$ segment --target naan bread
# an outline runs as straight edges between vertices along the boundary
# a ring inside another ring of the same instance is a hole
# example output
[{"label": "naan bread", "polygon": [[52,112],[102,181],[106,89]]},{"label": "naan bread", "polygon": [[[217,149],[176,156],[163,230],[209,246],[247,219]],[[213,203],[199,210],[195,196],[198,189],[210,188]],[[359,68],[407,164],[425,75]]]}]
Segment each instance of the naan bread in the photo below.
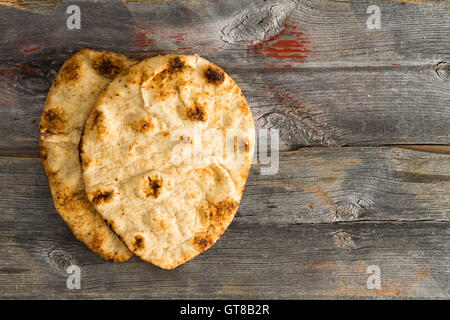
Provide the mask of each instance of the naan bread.
[{"label": "naan bread", "polygon": [[238,86],[224,71],[199,56],[165,55],[147,59],[130,68],[127,74],[122,74],[114,79],[96,103],[85,125],[82,142],[80,146],[83,176],[89,200],[131,251],[144,260],[166,269],[172,269],[191,259],[214,244],[231,222],[238,208],[252,161],[255,137],[253,118],[247,102]]},{"label": "naan bread", "polygon": [[136,63],[136,60],[111,52],[83,49],[67,60],[58,73],[49,92],[40,122],[40,139],[39,139],[41,158],[47,177],[56,208],[75,236],[88,247],[102,258],[118,262],[128,260],[132,254],[113,232],[109,228],[87,199],[82,178],[79,157],[79,143],[84,124],[96,100],[105,88],[118,73]]}]

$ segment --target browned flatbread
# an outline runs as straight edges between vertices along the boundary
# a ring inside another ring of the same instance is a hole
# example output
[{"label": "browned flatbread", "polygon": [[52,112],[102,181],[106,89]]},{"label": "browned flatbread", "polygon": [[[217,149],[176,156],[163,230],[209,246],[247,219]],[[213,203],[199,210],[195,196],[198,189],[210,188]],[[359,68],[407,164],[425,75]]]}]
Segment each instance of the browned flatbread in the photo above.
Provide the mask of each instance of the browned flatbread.
[{"label": "browned flatbread", "polygon": [[214,244],[230,224],[238,208],[252,161],[255,138],[254,123],[248,104],[236,83],[220,68],[198,56],[166,55],[146,59],[114,79],[96,103],[86,122],[81,145],[82,170],[88,199],[130,250],[144,260],[166,269],[172,269],[191,259]]},{"label": "browned flatbread", "polygon": [[40,132],[39,144],[42,162],[57,211],[67,224],[75,236],[88,247],[102,258],[118,262],[128,260],[132,254],[113,232],[109,228],[102,218],[95,210],[87,199],[82,178],[79,157],[79,143],[84,124],[96,100],[104,89],[118,73],[127,69],[138,61],[116,53],[87,49],[83,49],[67,60],[61,68],[53,83],[48,95],[39,126]]}]

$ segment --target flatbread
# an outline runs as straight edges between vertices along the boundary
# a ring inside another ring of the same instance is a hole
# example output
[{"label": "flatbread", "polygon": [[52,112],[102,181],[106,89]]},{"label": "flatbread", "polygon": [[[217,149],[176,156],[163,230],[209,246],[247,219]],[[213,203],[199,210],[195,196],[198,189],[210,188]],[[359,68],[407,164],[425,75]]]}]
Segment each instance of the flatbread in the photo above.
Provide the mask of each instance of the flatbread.
[{"label": "flatbread", "polygon": [[165,55],[147,59],[130,68],[127,74],[122,74],[114,79],[99,99],[86,122],[81,145],[82,170],[88,197],[92,204],[131,251],[144,260],[166,269],[172,269],[191,259],[214,244],[231,222],[238,208],[252,161],[255,137],[253,118],[247,102],[239,87],[223,70],[199,56]]},{"label": "flatbread", "polygon": [[64,63],[54,81],[47,98],[40,122],[40,137],[39,141],[41,158],[48,180],[56,209],[76,237],[88,247],[102,258],[118,262],[128,260],[132,254],[113,232],[109,228],[102,218],[95,210],[87,199],[82,178],[79,157],[79,143],[84,124],[96,100],[104,89],[118,73],[126,69],[138,61],[115,53],[88,49],[84,49],[75,54]]}]

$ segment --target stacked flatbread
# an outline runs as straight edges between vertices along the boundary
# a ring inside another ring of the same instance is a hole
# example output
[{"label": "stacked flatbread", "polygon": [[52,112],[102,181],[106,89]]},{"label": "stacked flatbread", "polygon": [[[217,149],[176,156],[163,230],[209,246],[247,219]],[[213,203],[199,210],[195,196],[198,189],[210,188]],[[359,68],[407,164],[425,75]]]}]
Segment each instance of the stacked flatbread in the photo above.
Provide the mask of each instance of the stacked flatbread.
[{"label": "stacked flatbread", "polygon": [[114,53],[86,49],[76,54],[63,65],[51,88],[40,124],[40,139],[41,155],[56,208],[78,239],[103,258],[115,261],[125,261],[133,253],[144,260],[166,269],[172,269],[191,259],[214,244],[231,222],[238,208],[252,161],[255,138],[253,119],[248,105],[239,87],[223,70],[199,56],[169,55],[157,56],[139,62]]}]

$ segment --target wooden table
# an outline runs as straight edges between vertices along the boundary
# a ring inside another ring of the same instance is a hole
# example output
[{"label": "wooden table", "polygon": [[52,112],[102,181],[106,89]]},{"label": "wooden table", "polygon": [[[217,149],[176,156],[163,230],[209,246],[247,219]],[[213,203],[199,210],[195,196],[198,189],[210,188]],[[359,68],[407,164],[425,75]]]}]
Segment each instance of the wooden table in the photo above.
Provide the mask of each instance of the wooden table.
[{"label": "wooden table", "polygon": [[[2,1],[0,12],[0,298],[7,298],[419,298],[450,298],[450,292],[450,196],[450,84],[450,3],[446,1],[392,1],[382,0],[360,1],[303,0],[295,1],[74,1]],[[279,129],[281,147],[279,171],[276,175],[260,175],[260,165],[253,166],[239,210],[233,223],[216,245],[193,260],[172,271],[163,270],[134,258],[125,263],[117,264],[103,261],[77,241],[55,211],[38,154],[38,124],[48,89],[62,62],[82,47],[111,50],[140,58],[170,52],[201,55],[222,67],[235,79],[248,99],[258,128]],[[81,290],[71,290],[66,287],[66,268],[73,263],[81,267]],[[81,30],[67,28],[67,9],[73,3],[81,9]],[[380,8],[380,29],[368,29],[367,22],[376,11],[367,10],[370,4]],[[379,267],[381,288],[368,289],[367,282],[374,265]]]}]

